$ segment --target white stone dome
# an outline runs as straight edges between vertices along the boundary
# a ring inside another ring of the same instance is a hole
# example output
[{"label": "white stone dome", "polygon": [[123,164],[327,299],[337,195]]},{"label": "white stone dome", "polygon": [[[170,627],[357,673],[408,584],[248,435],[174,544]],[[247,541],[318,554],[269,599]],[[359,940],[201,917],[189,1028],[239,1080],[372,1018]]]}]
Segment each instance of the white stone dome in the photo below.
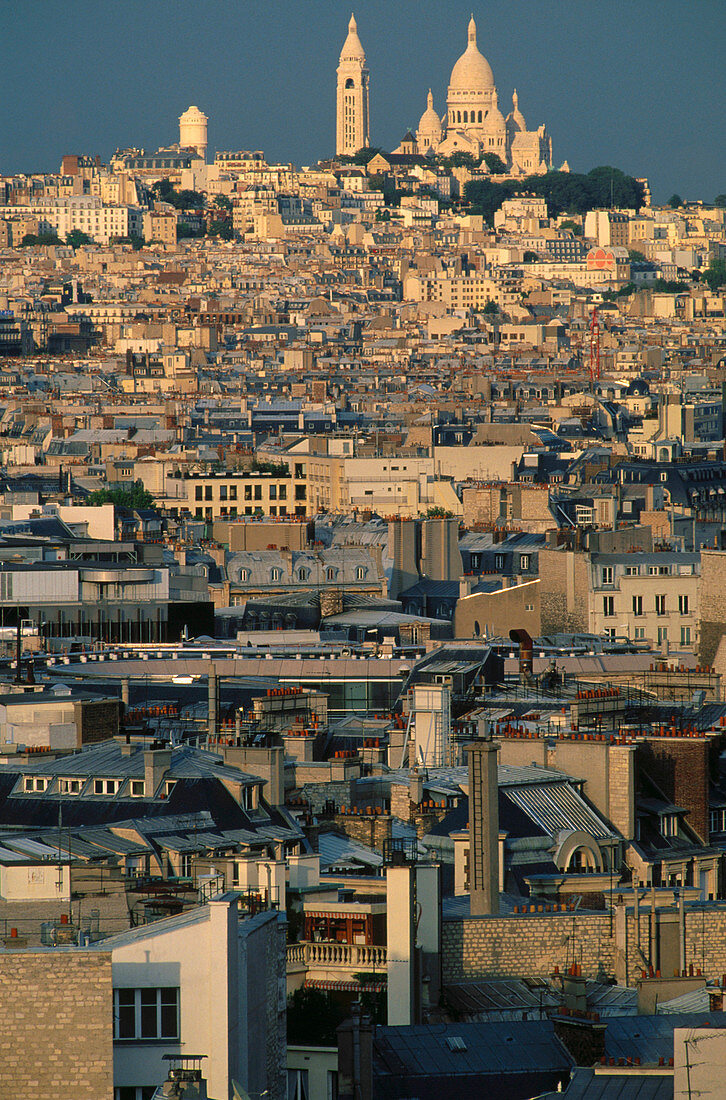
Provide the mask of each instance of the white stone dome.
[{"label": "white stone dome", "polygon": [[430,88],[429,90],[426,109],[422,115],[418,127],[418,135],[440,139],[442,132],[442,124],[440,119],[433,107],[433,96]]},{"label": "white stone dome", "polygon": [[493,91],[495,87],[492,69],[487,61],[477,48],[476,39],[476,24],[472,15],[468,27],[468,43],[467,48],[453,67],[449,84],[449,92],[455,92],[464,91],[477,93]]}]

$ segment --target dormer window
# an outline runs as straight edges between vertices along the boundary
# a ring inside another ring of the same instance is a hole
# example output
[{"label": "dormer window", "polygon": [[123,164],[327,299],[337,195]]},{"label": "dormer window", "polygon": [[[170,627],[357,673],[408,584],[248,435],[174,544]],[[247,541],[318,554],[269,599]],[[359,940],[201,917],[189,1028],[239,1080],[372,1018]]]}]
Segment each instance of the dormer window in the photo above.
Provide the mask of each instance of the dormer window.
[{"label": "dormer window", "polygon": [[367,569],[362,566],[358,566],[356,570],[356,579],[360,581],[365,579],[367,573]]},{"label": "dormer window", "polygon": [[59,792],[63,795],[79,795],[81,791],[82,783],[81,779],[77,778],[61,778],[59,781]]},{"label": "dormer window", "polygon": [[113,779],[94,779],[94,794],[101,795],[114,795],[117,793],[120,786],[120,781]]},{"label": "dormer window", "polygon": [[331,567],[326,570],[326,578],[329,582],[335,580],[337,570]]},{"label": "dormer window", "polygon": [[281,581],[281,570],[278,568],[272,568],[270,575],[272,581]]},{"label": "dormer window", "polygon": [[305,581],[309,579],[310,575],[310,570],[305,567],[301,567],[298,572],[298,579],[301,581]]},{"label": "dormer window", "polygon": [[24,779],[24,791],[28,793],[32,792],[36,793],[45,791],[49,785],[50,779],[46,777],[26,776]]},{"label": "dormer window", "polygon": [[145,793],[145,780],[131,780],[129,789],[132,797],[144,797]]},{"label": "dormer window", "polygon": [[176,785],[176,780],[169,780],[164,783],[162,790],[162,793],[164,797],[168,798],[173,791]]}]

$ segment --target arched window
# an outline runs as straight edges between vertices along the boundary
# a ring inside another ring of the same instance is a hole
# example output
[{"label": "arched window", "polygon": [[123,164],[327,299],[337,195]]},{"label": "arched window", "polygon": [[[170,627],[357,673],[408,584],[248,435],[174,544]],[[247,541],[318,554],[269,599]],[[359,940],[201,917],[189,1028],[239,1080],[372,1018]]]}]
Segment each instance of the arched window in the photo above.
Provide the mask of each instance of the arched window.
[{"label": "arched window", "polygon": [[477,619],[474,622],[474,637],[480,637],[481,633],[480,625]]},{"label": "arched window", "polygon": [[354,82],[352,78],[348,78],[345,83],[345,88],[348,89],[352,89],[354,86]]},{"label": "arched window", "polygon": [[356,570],[356,579],[360,581],[365,579],[367,572],[367,568],[362,566],[358,566]]},{"label": "arched window", "polygon": [[481,123],[482,123],[483,119],[481,110],[479,110],[478,115],[478,122]]},{"label": "arched window", "polygon": [[310,574],[310,570],[305,567],[301,567],[298,571],[298,579],[301,581],[305,581],[309,578]]},{"label": "arched window", "polygon": [[279,581],[281,578],[281,570],[278,568],[272,568],[270,575],[272,581]]},{"label": "arched window", "polygon": [[466,123],[468,122],[468,112],[465,110],[463,113],[463,122]]},{"label": "arched window", "polygon": [[334,581],[338,570],[332,567],[328,567],[326,571],[326,579],[329,581]]},{"label": "arched window", "polygon": [[461,111],[457,112],[457,121],[460,122],[461,122]]},{"label": "arched window", "polygon": [[241,581],[245,582],[249,580],[250,575],[248,569],[244,568],[240,570],[239,577]]}]

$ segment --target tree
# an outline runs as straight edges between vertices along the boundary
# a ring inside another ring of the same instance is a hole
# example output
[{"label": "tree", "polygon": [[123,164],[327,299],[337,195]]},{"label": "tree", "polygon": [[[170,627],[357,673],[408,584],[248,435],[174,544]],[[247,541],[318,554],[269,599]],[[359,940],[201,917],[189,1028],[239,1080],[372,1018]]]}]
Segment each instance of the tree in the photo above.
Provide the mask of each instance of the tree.
[{"label": "tree", "polygon": [[98,506],[109,502],[117,506],[136,510],[154,508],[155,506],[154,498],[139,481],[131,489],[121,488],[114,489],[106,488],[95,491],[87,499],[87,504],[91,506]]},{"label": "tree", "polygon": [[667,202],[669,206],[674,209],[681,207],[683,203],[682,197],[677,193],[673,193]]},{"label": "tree", "polygon": [[703,281],[707,283],[710,289],[715,292],[719,288],[726,285],[726,261],[719,259],[712,259],[708,267],[702,274]]},{"label": "tree", "polygon": [[223,195],[217,195],[213,203],[219,208],[228,212],[232,210],[232,202],[227,196]]},{"label": "tree", "polygon": [[351,155],[346,155],[338,157],[341,162],[361,166],[366,166],[372,158],[380,153],[386,155],[383,149],[379,147],[366,147],[360,149]]},{"label": "tree", "polygon": [[571,231],[576,236],[582,236],[583,232],[583,228],[582,225],[570,219],[566,219],[560,223],[559,229]]},{"label": "tree", "polygon": [[714,206],[721,208],[726,208],[726,194],[720,194],[715,197],[714,202]]},{"label": "tree", "polygon": [[85,245],[94,243],[93,238],[81,230],[75,229],[69,232],[66,238],[66,243],[75,248]]},{"label": "tree", "polygon": [[499,174],[503,175],[507,173],[507,168],[505,164],[497,154],[491,152],[487,152],[483,154],[483,159],[487,166],[491,174],[497,175]]},{"label": "tree", "polygon": [[231,240],[233,237],[233,230],[229,221],[222,219],[215,219],[210,223],[208,233],[211,236],[217,236],[224,240]]},{"label": "tree", "polygon": [[48,245],[58,245],[62,243],[58,237],[55,231],[50,232],[45,232],[38,234],[25,234],[21,241],[21,246]]},{"label": "tree", "polygon": [[531,176],[521,180],[506,180],[496,183],[491,180],[470,180],[465,186],[465,199],[471,206],[471,212],[482,215],[491,223],[495,211],[499,209],[504,201],[517,193],[530,192],[545,198],[550,216],[566,213],[583,214],[592,209],[612,206],[639,209],[643,204],[643,185],[618,169],[608,166],[602,166],[591,170],[587,175],[575,173],[552,171],[540,176]]},{"label": "tree", "polygon": [[529,250],[525,250],[523,257],[523,262],[526,263],[536,262],[540,259],[536,252]]},{"label": "tree", "polygon": [[487,316],[494,316],[498,315],[499,311],[498,306],[496,302],[492,300],[488,300],[483,308],[482,313]]},{"label": "tree", "polygon": [[629,249],[628,252],[629,258],[631,262],[646,262],[646,257],[641,251],[633,249]]}]

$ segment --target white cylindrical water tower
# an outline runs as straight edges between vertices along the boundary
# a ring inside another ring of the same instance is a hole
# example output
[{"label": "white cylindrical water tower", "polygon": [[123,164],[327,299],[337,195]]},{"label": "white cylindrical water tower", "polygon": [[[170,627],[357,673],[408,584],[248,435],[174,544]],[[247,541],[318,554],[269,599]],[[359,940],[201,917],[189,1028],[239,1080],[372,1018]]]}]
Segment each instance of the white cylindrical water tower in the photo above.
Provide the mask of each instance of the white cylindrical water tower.
[{"label": "white cylindrical water tower", "polygon": [[207,143],[207,116],[196,106],[192,105],[179,117],[180,146],[186,148],[194,148],[202,159],[206,161]]}]

